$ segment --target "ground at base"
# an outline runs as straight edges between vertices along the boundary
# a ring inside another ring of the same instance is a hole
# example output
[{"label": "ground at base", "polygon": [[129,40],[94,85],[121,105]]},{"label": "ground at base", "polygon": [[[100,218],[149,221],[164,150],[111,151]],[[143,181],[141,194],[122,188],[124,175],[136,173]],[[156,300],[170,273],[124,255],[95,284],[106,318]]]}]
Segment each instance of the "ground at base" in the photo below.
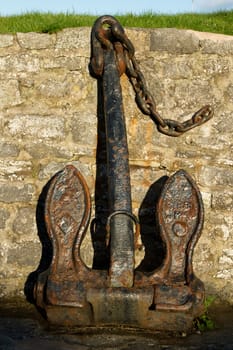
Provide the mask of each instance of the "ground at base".
[{"label": "ground at base", "polygon": [[51,329],[39,314],[33,306],[27,304],[18,306],[13,303],[4,303],[4,307],[0,307],[0,350],[56,350],[101,350],[99,349],[112,350],[183,350],[187,349],[192,350],[221,350],[219,349],[233,350],[233,310],[232,306],[220,304],[212,305],[209,311],[210,317],[214,321],[216,326],[214,330],[206,331],[202,333],[196,331],[191,334],[175,334],[123,329],[92,329],[87,332],[75,332],[71,330],[61,330]]}]

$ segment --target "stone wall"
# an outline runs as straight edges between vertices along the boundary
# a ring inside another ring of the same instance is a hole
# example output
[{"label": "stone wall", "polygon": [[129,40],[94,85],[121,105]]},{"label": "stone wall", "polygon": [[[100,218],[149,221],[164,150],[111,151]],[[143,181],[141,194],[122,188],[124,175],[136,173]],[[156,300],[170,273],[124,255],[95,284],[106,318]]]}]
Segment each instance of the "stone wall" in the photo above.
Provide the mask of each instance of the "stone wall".
[{"label": "stone wall", "polygon": [[[23,296],[24,284],[29,273],[37,268],[41,255],[41,244],[37,234],[36,209],[41,191],[52,176],[67,164],[73,164],[84,174],[94,200],[95,174],[97,83],[89,74],[88,67],[90,51],[90,28],[64,29],[56,34],[20,33],[13,35],[0,35],[0,125],[1,129],[0,152],[0,298]],[[133,207],[136,214],[150,186],[163,175],[170,175],[182,167],[191,174],[201,190],[205,207],[205,223],[203,232],[195,250],[194,259],[195,272],[205,283],[207,293],[218,295],[222,299],[233,303],[233,236],[232,232],[233,188],[233,147],[232,143],[233,121],[233,37],[172,29],[126,29],[127,33],[135,46],[137,56],[151,92],[156,99],[158,112],[166,118],[182,121],[189,117],[204,104],[211,104],[215,110],[214,118],[203,126],[192,130],[177,139],[160,134],[151,120],[140,112],[135,105],[133,91],[126,77],[122,76],[122,83],[129,145],[132,185]],[[88,236],[82,250],[85,261],[90,265],[92,249]]]}]

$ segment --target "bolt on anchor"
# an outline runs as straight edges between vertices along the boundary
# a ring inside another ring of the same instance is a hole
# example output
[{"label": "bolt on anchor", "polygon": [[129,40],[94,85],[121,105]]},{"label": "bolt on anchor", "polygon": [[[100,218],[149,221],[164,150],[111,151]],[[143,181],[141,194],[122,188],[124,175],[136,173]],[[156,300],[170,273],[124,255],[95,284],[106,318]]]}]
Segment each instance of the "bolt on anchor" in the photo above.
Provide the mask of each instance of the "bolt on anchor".
[{"label": "bolt on anchor", "polygon": [[180,170],[165,181],[157,202],[156,219],[165,251],[162,263],[150,270],[135,268],[135,236],[139,236],[140,226],[139,221],[132,211],[129,160],[126,129],[120,81],[120,76],[125,73],[134,89],[137,103],[142,113],[149,115],[158,127],[159,132],[175,137],[209,120],[213,114],[211,106],[205,106],[196,112],[191,119],[182,123],[161,117],[157,111],[155,102],[146,85],[145,80],[134,55],[134,47],[117,20],[110,16],[102,16],[96,20],[92,28],[90,69],[91,73],[98,80],[98,102],[99,134],[104,135],[98,142],[97,149],[99,176],[96,182],[96,214],[90,225],[94,248],[93,268],[87,268],[80,255],[80,248],[88,227],[91,215],[91,203],[90,194],[84,178],[74,166],[68,165],[53,177],[49,187],[45,204],[45,221],[48,235],[52,243],[53,255],[49,268],[39,273],[34,286],[34,301],[38,308],[43,309],[50,324],[84,327],[94,327],[123,326],[155,330],[176,331],[188,331],[192,326],[193,319],[203,313],[204,285],[194,274],[192,263],[193,251],[202,231],[204,212],[200,191],[192,178],[184,170]]}]

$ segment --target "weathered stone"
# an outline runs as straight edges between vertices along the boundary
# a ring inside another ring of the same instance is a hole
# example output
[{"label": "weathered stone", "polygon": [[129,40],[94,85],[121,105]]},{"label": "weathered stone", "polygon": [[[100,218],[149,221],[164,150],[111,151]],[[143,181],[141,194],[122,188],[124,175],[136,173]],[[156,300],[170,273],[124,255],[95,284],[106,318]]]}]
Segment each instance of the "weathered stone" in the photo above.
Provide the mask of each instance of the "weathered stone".
[{"label": "weathered stone", "polygon": [[97,141],[96,134],[97,133],[91,133],[90,130],[95,127],[97,127],[96,124],[97,120],[96,115],[93,115],[89,113],[75,113],[75,114],[72,119],[72,125],[71,125],[73,141],[76,143],[89,145],[96,146]]},{"label": "weathered stone", "polygon": [[170,53],[185,54],[191,53],[195,52],[199,50],[199,40],[194,33],[190,31],[180,30],[172,28],[163,28],[157,29],[152,31],[151,36],[151,44],[150,49],[153,51],[166,51]]},{"label": "weathered stone", "polygon": [[0,157],[14,157],[18,156],[19,152],[19,148],[17,144],[12,143],[8,142],[0,142]]},{"label": "weathered stone", "polygon": [[202,61],[202,64],[203,74],[212,76],[211,77],[228,73],[231,70],[229,57],[223,57],[215,56],[209,58],[208,62],[205,60]]},{"label": "weathered stone", "polygon": [[212,198],[212,208],[215,209],[222,210],[233,211],[233,192],[231,191],[226,191],[222,192],[217,192],[213,193]]},{"label": "weathered stone", "polygon": [[221,134],[212,130],[210,124],[212,123],[211,120],[208,126],[206,123],[206,129],[197,133],[194,130],[189,132],[189,134],[184,135],[183,138],[187,144],[198,149],[202,149],[202,154],[203,152],[206,156],[208,154],[209,158],[214,158],[215,160],[217,159],[216,154],[212,154],[217,152],[221,158],[229,151],[229,145],[231,145],[232,139],[232,135],[227,133]]},{"label": "weathered stone", "polygon": [[6,225],[6,222],[9,217],[10,217],[10,213],[7,209],[3,208],[0,208],[0,229],[5,229]]},{"label": "weathered stone", "polygon": [[19,209],[13,222],[13,231],[18,235],[23,235],[23,234],[27,235],[36,234],[36,217],[35,208],[28,207],[24,207]]},{"label": "weathered stone", "polygon": [[[209,225],[213,225],[214,228],[218,226],[219,225],[222,229],[222,239],[226,242],[230,237],[231,227],[232,229],[233,218],[231,212],[225,211],[220,211],[212,208],[210,209],[212,210],[208,211],[208,215],[206,218],[206,223]],[[210,234],[213,239],[215,235],[210,230],[209,233]],[[228,230],[226,230],[226,227],[228,227]],[[225,230],[225,234],[224,232]]]},{"label": "weathered stone", "polygon": [[40,33],[30,32],[28,33],[17,33],[17,39],[19,44],[22,48],[29,49],[45,49],[53,47],[55,43],[56,37],[56,35],[46,34]]},{"label": "weathered stone", "polygon": [[219,269],[216,277],[230,280],[233,276],[233,246],[232,248],[228,248],[223,250],[222,255],[219,260]]},{"label": "weathered stone", "polygon": [[20,267],[29,266],[36,267],[38,264],[39,260],[41,256],[41,245],[38,241],[38,243],[32,242],[28,242],[20,245],[21,246],[18,245],[11,247],[8,249],[7,262],[9,264],[16,264]]},{"label": "weathered stone", "polygon": [[31,174],[32,168],[32,164],[30,161],[20,160],[5,160],[1,161],[0,159],[0,177],[3,177],[15,179],[20,178],[22,179],[26,174],[26,176],[30,174]]},{"label": "weathered stone", "polygon": [[192,149],[188,149],[186,148],[184,149],[183,147],[179,148],[177,147],[176,153],[176,157],[178,158],[195,159],[200,157],[200,154],[201,152],[195,149],[196,150]]},{"label": "weathered stone", "polygon": [[64,76],[61,81],[53,79],[50,79],[42,82],[38,88],[38,91],[44,96],[50,98],[50,97],[57,98],[61,98],[69,94],[70,92],[70,85],[68,81],[64,80]]},{"label": "weathered stone", "polygon": [[[85,112],[89,111],[91,115],[94,107],[96,107],[96,96],[97,95],[93,96],[93,80],[89,79],[85,82],[85,75],[82,73],[78,71],[72,73],[72,72],[68,73],[67,78],[70,83],[70,100],[71,104],[80,105],[85,104],[87,100],[92,101],[84,109],[80,107],[80,110],[85,110]],[[76,106],[76,111],[79,110]]]},{"label": "weathered stone", "polygon": [[65,29],[60,32],[57,33],[57,36],[56,49],[73,49],[75,48],[80,50],[81,49],[86,49],[88,52],[90,48],[89,40],[90,36],[90,28],[86,27],[81,27],[79,28]]},{"label": "weathered stone", "polygon": [[227,88],[227,93],[230,101],[233,102],[233,84],[231,83],[230,83]]},{"label": "weathered stone", "polygon": [[233,172],[231,168],[223,168],[212,166],[202,166],[199,171],[199,176],[198,176],[200,184],[201,184],[205,186],[209,186],[210,184],[213,186],[219,186],[217,185],[224,186],[228,186],[233,187]]},{"label": "weathered stone", "polygon": [[21,53],[23,54],[15,55],[8,55],[1,57],[0,58],[0,71],[3,71],[8,73],[12,71],[17,72],[31,72],[31,73],[39,71],[40,67],[39,59],[37,56]]},{"label": "weathered stone", "polygon": [[16,115],[8,124],[9,133],[12,135],[20,135],[20,137],[35,137],[39,139],[49,139],[60,138],[58,139],[64,138],[65,129],[64,122],[64,118],[55,116],[27,115]]},{"label": "weathered stone", "polygon": [[[220,122],[216,123],[215,128],[217,129],[219,133],[231,133],[232,135],[233,129],[233,125],[232,121],[233,117],[233,112],[227,113],[224,111],[225,112],[220,115],[222,118],[221,117]],[[233,88],[233,85],[232,86]]]},{"label": "weathered stone", "polygon": [[11,46],[14,44],[14,37],[13,35],[5,34],[4,35],[0,35],[0,48],[3,48]]},{"label": "weathered stone", "polygon": [[[132,200],[133,201],[137,202],[137,204],[139,203],[142,203],[143,199],[144,199],[149,188],[144,185],[143,187],[141,184],[134,184],[134,185],[131,190]],[[139,206],[137,205],[137,206],[137,210]],[[136,201],[134,200],[137,199]]]},{"label": "weathered stone", "polygon": [[50,56],[47,57],[42,60],[41,67],[47,69],[63,68],[68,70],[71,71],[80,71],[80,70],[85,68],[85,63],[86,63],[84,58],[79,56],[72,56],[70,57],[64,56],[62,49],[60,55],[57,52],[57,55],[52,57]]},{"label": "weathered stone", "polygon": [[233,40],[232,36],[225,35],[219,34],[207,33],[197,32],[197,34],[200,40],[200,46],[202,50],[203,53],[212,54],[219,54],[224,56],[226,54],[232,54],[233,52]]},{"label": "weathered stone", "polygon": [[93,148],[93,146],[86,145],[77,144],[73,145],[73,150],[72,148],[73,154],[72,152],[74,159],[78,159],[82,156],[85,156],[90,158],[91,159],[95,159],[96,155],[96,144]]},{"label": "weathered stone", "polygon": [[10,79],[12,80],[0,80],[0,108],[4,108],[21,104],[23,102],[22,101],[20,93],[18,81],[16,80]]},{"label": "weathered stone", "polygon": [[24,149],[35,159],[50,158],[63,158],[68,159],[73,157],[74,151],[70,150],[66,147],[66,148],[59,145],[58,147],[48,144],[44,142],[39,142],[33,141],[35,142],[29,142],[31,143],[25,145]]},{"label": "weathered stone", "polygon": [[58,172],[62,170],[65,166],[67,164],[53,161],[48,164],[44,165],[41,165],[40,168],[38,176],[39,180],[48,180]]},{"label": "weathered stone", "polygon": [[[205,105],[207,101],[211,101],[213,99],[212,94],[212,90],[211,88],[208,80],[205,80],[200,77],[199,79],[191,80],[188,81],[184,80],[180,81],[176,85],[174,91],[174,99],[176,106],[182,108],[186,108],[190,106],[199,106]],[[192,107],[194,111],[195,108],[196,107]]]},{"label": "weathered stone", "polygon": [[161,67],[161,72],[164,77],[169,77],[169,79],[189,79],[193,78],[194,72],[194,68],[190,62],[184,59],[173,61],[169,58],[165,60],[164,59],[162,65],[160,61]]},{"label": "weathered stone", "polygon": [[212,194],[207,192],[202,191],[201,194],[204,206],[205,209],[210,208],[211,208],[212,202]]},{"label": "weathered stone", "polygon": [[[141,29],[135,28],[129,28],[129,27],[125,29],[126,34],[132,42],[135,48],[135,52],[140,55],[141,54],[145,55],[145,51],[149,51],[150,47],[149,48],[150,42],[150,31],[142,31]],[[143,42],[143,46],[142,44]]]},{"label": "weathered stone", "polygon": [[28,202],[32,200],[33,195],[35,192],[35,186],[31,184],[24,184],[20,183],[16,185],[17,184],[5,183],[1,183],[0,188],[0,202],[7,203],[24,202]]}]

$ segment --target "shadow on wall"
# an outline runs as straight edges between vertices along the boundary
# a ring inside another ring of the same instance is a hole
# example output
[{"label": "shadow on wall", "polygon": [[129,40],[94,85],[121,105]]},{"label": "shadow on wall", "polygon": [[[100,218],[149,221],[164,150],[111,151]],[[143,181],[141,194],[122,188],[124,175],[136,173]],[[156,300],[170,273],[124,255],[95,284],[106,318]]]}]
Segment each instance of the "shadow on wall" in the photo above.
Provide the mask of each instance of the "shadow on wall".
[{"label": "shadow on wall", "polygon": [[[106,243],[106,226],[107,220],[110,214],[109,210],[108,195],[107,158],[106,130],[105,123],[102,80],[97,79],[98,86],[97,117],[98,121],[97,126],[97,132],[96,169],[95,198],[95,217],[92,221],[90,227],[92,243],[94,252],[92,268],[98,270],[108,270],[110,265],[110,245]],[[151,185],[141,205],[139,212],[139,218],[141,239],[145,249],[145,256],[136,270],[144,272],[152,272],[162,264],[165,257],[166,249],[160,235],[156,215],[156,209],[157,203],[164,185],[168,177],[164,176]],[[53,256],[53,250],[52,243],[48,234],[45,219],[45,214],[46,198],[53,180],[58,174],[57,172],[48,182],[44,187],[39,197],[36,212],[36,217],[38,233],[42,246],[42,253],[40,262],[38,268],[34,271],[30,273],[25,284],[24,292],[28,301],[35,304],[34,291],[34,287],[40,274],[48,269],[51,263]]]},{"label": "shadow on wall", "polygon": [[151,272],[158,268],[162,265],[166,252],[166,248],[160,234],[156,213],[157,203],[160,197],[161,192],[169,176],[163,176],[151,185],[140,207],[139,211],[139,215],[140,229],[141,239],[145,249],[145,255],[139,266],[137,268],[138,271]]},{"label": "shadow on wall", "polygon": [[51,183],[54,177],[52,177],[44,187],[42,190],[38,200],[36,211],[36,219],[38,234],[40,240],[42,245],[42,250],[41,259],[37,268],[35,271],[31,272],[27,278],[24,289],[25,296],[30,303],[34,303],[35,302],[33,294],[35,284],[37,280],[39,274],[43,272],[48,269],[51,263],[53,254],[52,244],[48,234],[45,222],[45,203],[47,194]]},{"label": "shadow on wall", "polygon": [[[151,185],[140,207],[139,212],[140,231],[141,239],[145,249],[145,256],[136,270],[143,272],[151,272],[161,266],[165,257],[166,252],[166,248],[160,235],[156,214],[156,209],[157,203],[164,185],[168,177],[164,176]],[[93,269],[104,270],[109,270],[109,246],[106,245],[106,232],[107,208],[106,190],[106,182],[103,182],[102,186],[98,186],[104,176],[106,180],[106,174],[104,175],[102,166],[96,168],[101,170],[96,180],[96,209],[97,207],[96,218],[92,221],[91,228],[91,237],[94,250],[93,265]],[[39,274],[47,270],[50,266],[53,256],[53,249],[51,241],[47,231],[45,219],[45,210],[46,198],[51,184],[57,173],[48,182],[44,187],[39,197],[36,212],[36,219],[39,238],[41,242],[42,248],[41,260],[36,270],[30,273],[25,283],[24,293],[28,301],[34,304],[35,302],[33,291]],[[102,198],[100,188],[105,189]]]}]

